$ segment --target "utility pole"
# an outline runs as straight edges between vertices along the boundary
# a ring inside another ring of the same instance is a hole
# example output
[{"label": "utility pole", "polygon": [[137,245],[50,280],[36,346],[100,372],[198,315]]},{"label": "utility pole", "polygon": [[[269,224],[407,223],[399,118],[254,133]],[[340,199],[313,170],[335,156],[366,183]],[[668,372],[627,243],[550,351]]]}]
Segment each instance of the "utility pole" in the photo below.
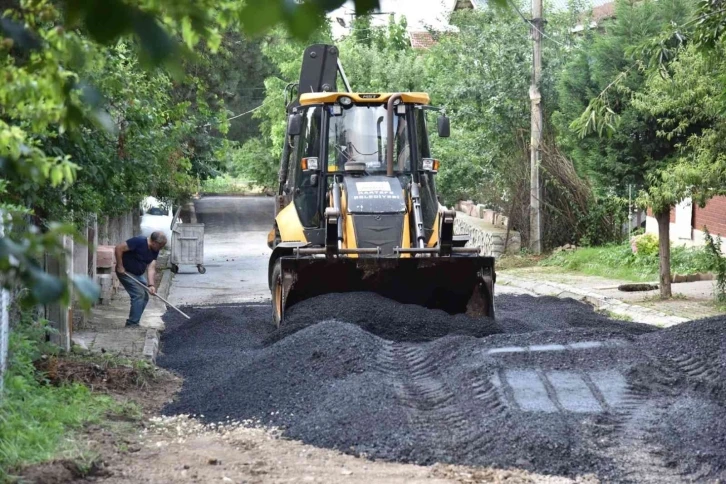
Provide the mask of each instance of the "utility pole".
[{"label": "utility pole", "polygon": [[542,33],[544,29],[544,22],[542,18],[542,0],[532,0],[531,34],[533,41],[533,65],[532,82],[530,87],[531,113],[531,155],[530,164],[531,172],[530,195],[530,250],[535,254],[541,254],[542,247],[541,207],[540,202],[541,198],[540,175],[541,148],[543,125],[543,118],[541,100],[541,94],[539,88],[542,69]]},{"label": "utility pole", "polygon": [[[8,291],[4,289],[0,289],[0,402],[2,402],[4,389],[3,383],[7,370],[8,347],[9,335],[9,316],[10,296]],[[4,237],[5,225],[5,214],[0,209],[0,237]]]}]

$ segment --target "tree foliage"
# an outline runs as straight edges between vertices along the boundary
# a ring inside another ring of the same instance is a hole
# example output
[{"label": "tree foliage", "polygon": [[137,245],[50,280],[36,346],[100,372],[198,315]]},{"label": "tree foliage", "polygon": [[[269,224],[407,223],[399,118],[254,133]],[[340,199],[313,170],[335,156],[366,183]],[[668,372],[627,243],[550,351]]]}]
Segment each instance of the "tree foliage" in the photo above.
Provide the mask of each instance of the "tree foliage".
[{"label": "tree foliage", "polygon": [[664,166],[677,155],[677,145],[687,137],[687,132],[669,139],[659,136],[658,117],[633,105],[634,94],[643,91],[648,75],[643,70],[633,66],[633,59],[628,53],[645,41],[659,34],[673,22],[688,16],[691,2],[684,0],[633,2],[623,0],[617,2],[615,19],[608,23],[602,33],[592,32],[585,38],[561,74],[558,83],[559,106],[553,117],[558,132],[558,143],[573,160],[580,173],[591,178],[602,191],[612,190],[621,194],[627,193],[628,183],[641,187],[648,185],[648,174],[659,167]]},{"label": "tree foliage", "polygon": [[646,83],[644,92],[637,93],[633,101],[635,107],[658,118],[659,136],[668,140],[684,140],[678,144],[678,157],[664,169],[651,172],[648,189],[642,193],[641,201],[656,210],[667,210],[688,196],[702,205],[713,196],[726,193],[726,122],[723,115],[726,111],[723,98],[726,69],[723,47],[719,46],[714,59],[705,58],[694,45],[681,51],[676,59],[670,63],[666,76],[651,76]]},{"label": "tree foliage", "polygon": [[[92,212],[112,215],[135,207],[143,195],[180,200],[195,192],[198,179],[226,169],[236,143],[249,139],[251,134],[238,129],[234,138],[228,138],[229,122],[225,101],[240,109],[255,101],[234,91],[244,85],[260,90],[262,77],[270,72],[262,66],[258,44],[245,38],[241,31],[265,24],[265,19],[248,16],[255,3],[232,0],[145,0],[130,2],[119,0],[69,0],[63,3],[34,0],[19,2],[8,0],[0,2],[0,67],[4,82],[0,89],[0,175],[3,223],[12,217],[14,230],[3,238],[0,256],[2,286],[7,287],[20,283],[32,289],[27,293],[41,303],[67,293],[67,285],[50,277],[40,278],[39,256],[62,251],[58,237],[68,233],[69,227],[56,228],[54,221],[79,219]],[[307,20],[296,15],[286,24],[299,35]],[[267,2],[263,9],[271,12],[286,2]],[[317,16],[332,5],[314,4]],[[375,2],[358,2],[375,7]]]},{"label": "tree foliage", "polygon": [[[569,135],[574,152],[582,148],[582,141],[591,138],[590,153],[615,156],[602,156],[604,162],[600,169],[592,161],[587,168],[600,175],[602,184],[613,184],[632,176],[633,182],[640,187],[639,202],[653,210],[659,225],[661,276],[661,297],[670,297],[670,268],[669,213],[672,207],[689,197],[701,205],[715,195],[726,193],[726,173],[723,154],[724,83],[723,30],[726,25],[722,1],[699,1],[695,7],[691,2],[680,1],[631,3],[621,0],[618,4],[619,13],[614,25],[616,33],[624,27],[626,33],[635,31],[637,27],[656,25],[657,29],[640,38],[627,38],[614,52],[622,61],[610,75],[611,81],[598,93],[588,92],[591,99],[583,98],[580,107],[582,114],[570,124],[582,140],[572,142],[573,134]],[[615,40],[614,34],[596,38],[593,43]],[[587,165],[587,150],[580,158]],[[587,65],[596,65],[597,56]],[[616,150],[602,152],[602,147]],[[640,23],[628,25],[638,18]],[[563,92],[571,92],[565,85]],[[604,130],[609,138],[602,138]]]}]

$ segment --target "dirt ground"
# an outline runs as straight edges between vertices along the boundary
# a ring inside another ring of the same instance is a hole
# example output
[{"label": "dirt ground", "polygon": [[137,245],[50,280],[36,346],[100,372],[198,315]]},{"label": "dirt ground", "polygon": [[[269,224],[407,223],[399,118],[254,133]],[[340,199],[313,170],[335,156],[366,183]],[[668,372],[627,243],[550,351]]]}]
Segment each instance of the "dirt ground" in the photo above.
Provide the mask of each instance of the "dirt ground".
[{"label": "dirt ground", "polygon": [[281,438],[275,429],[263,428],[253,422],[228,421],[223,424],[205,424],[189,416],[161,417],[158,411],[172,399],[181,386],[181,378],[163,370],[157,370],[156,378],[142,388],[124,383],[121,389],[108,384],[102,389],[122,401],[135,401],[143,411],[143,419],[113,422],[87,427],[79,436],[98,456],[91,462],[58,461],[25,468],[20,482],[51,484],[92,482],[109,483],[166,483],[175,482],[284,483],[288,482],[339,483],[466,483],[565,483],[572,482],[593,483],[598,481],[590,476],[572,480],[560,477],[550,477],[518,470],[437,465],[428,467],[367,460]]}]

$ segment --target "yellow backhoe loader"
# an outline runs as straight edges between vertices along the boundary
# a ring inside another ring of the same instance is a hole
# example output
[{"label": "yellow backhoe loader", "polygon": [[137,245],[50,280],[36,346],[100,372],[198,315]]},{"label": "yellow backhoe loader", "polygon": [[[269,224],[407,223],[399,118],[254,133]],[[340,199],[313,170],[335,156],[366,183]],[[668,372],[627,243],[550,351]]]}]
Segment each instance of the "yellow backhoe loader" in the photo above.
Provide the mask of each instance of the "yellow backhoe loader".
[{"label": "yellow backhoe loader", "polygon": [[[493,257],[478,256],[478,248],[465,246],[468,236],[454,236],[455,212],[440,205],[437,197],[435,179],[440,162],[431,155],[426,113],[439,110],[429,105],[429,96],[424,93],[353,93],[338,58],[338,48],[328,45],[312,45],[305,50],[299,83],[286,88],[288,122],[280,169],[275,222],[268,238],[268,245],[273,251],[269,261],[269,280],[275,325],[284,323],[286,309],[300,301],[331,292],[372,291],[401,302],[442,309],[448,312],[494,317],[493,301],[495,274]],[[449,137],[449,119],[439,114],[436,123],[439,137]],[[338,76],[346,91],[337,91]]]}]

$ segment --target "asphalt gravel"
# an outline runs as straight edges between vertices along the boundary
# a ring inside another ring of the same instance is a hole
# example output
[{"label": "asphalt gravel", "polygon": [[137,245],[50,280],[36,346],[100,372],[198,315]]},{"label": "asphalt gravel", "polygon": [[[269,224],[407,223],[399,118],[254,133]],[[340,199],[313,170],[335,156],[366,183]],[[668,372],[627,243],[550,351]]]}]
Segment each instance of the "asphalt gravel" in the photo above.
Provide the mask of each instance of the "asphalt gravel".
[{"label": "asphalt gravel", "polygon": [[691,322],[666,330],[607,318],[586,305],[572,300],[507,295],[496,298],[497,320],[457,316],[413,306],[402,305],[373,294],[329,294],[296,305],[288,311],[289,324],[278,331],[270,325],[270,305],[256,304],[184,308],[193,318],[188,322],[169,312],[158,363],[183,375],[184,388],[164,413],[204,415],[203,420],[251,419],[283,428],[286,436],[312,444],[378,459],[429,464],[437,462],[510,467],[566,476],[593,474],[608,482],[679,482],[726,479],[726,317]]}]

